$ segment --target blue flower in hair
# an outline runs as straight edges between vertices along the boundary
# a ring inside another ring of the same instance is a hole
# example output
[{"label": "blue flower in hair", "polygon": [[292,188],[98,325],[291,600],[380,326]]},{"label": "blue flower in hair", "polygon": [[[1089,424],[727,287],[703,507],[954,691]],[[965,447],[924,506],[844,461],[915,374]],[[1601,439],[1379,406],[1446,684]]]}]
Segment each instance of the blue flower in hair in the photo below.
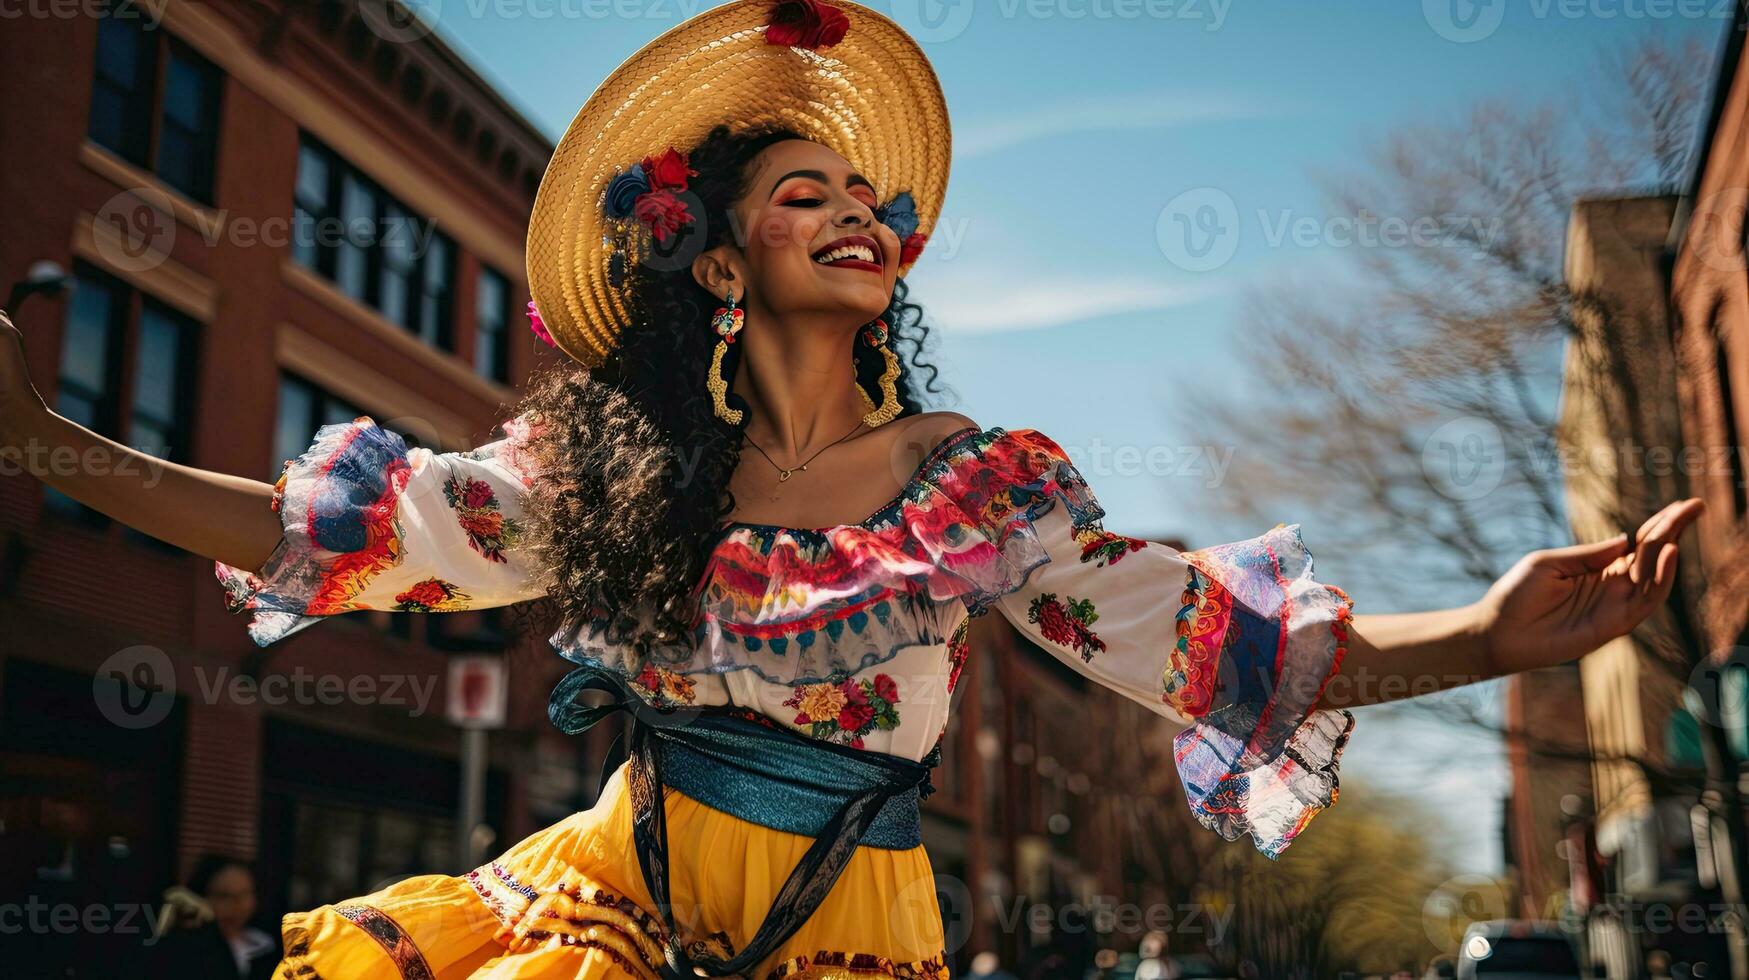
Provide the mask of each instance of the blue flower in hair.
[{"label": "blue flower in hair", "polygon": [[634,212],[634,203],[638,197],[650,190],[650,184],[648,176],[641,165],[634,165],[630,168],[616,173],[607,187],[604,205],[604,212],[611,218],[630,218]]},{"label": "blue flower in hair", "polygon": [[915,208],[915,202],[910,192],[906,191],[898,194],[885,204],[875,210],[876,219],[891,228],[902,242],[911,236],[917,229],[919,221]]}]

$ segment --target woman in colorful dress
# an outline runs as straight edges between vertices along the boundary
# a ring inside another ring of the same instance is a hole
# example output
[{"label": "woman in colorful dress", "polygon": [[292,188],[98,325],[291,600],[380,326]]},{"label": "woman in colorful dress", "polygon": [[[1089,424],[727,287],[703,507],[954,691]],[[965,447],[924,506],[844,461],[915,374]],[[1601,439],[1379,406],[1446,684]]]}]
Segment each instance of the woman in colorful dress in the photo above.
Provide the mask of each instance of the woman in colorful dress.
[{"label": "woman in colorful dress", "polygon": [[[1527,555],[1475,604],[1424,614],[1354,616],[1345,593],[1316,579],[1297,526],[1278,526],[1252,539],[1187,552],[1111,532],[1083,474],[1048,435],[922,410],[935,374],[918,356],[924,329],[903,278],[928,241],[945,193],[951,138],[940,88],[919,46],[887,17],[845,0],[735,0],[686,20],[633,55],[588,100],[555,150],[531,216],[527,252],[533,330],[573,360],[537,379],[499,437],[469,452],[415,450],[367,417],[322,428],[274,486],[174,465],[157,467],[151,489],[131,477],[44,473],[45,481],[111,516],[216,561],[218,577],[262,646],[347,610],[475,610],[550,595],[562,617],[552,644],[576,666],[551,696],[552,721],[573,733],[624,711],[632,732],[595,805],[527,838],[467,874],[415,876],[369,895],[285,916],[283,978],[946,977],[943,929],[917,817],[967,653],[968,620],[993,609],[1062,663],[1179,725],[1175,753],[1192,814],[1212,830],[1278,856],[1337,795],[1337,765],[1358,705],[1567,661],[1634,627],[1670,593],[1679,538],[1700,502],[1672,504],[1629,538]],[[131,453],[48,411],[29,384],[11,324],[0,371],[7,442]]]}]

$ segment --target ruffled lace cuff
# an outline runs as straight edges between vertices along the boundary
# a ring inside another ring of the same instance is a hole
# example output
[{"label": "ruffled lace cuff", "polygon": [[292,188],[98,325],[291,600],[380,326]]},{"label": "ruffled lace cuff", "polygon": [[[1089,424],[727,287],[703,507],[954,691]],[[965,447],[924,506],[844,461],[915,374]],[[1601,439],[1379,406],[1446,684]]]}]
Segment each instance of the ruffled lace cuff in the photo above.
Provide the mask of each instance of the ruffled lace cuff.
[{"label": "ruffled lace cuff", "polygon": [[1196,720],[1175,738],[1176,759],[1194,815],[1229,841],[1249,832],[1261,852],[1276,858],[1317,813],[1334,803],[1338,794],[1338,761],[1354,723],[1349,711],[1313,710],[1344,657],[1353,603],[1342,590],[1312,579],[1312,560],[1296,525],[1278,527],[1259,538],[1183,554],[1193,567],[1179,619],[1180,650],[1188,663],[1205,663],[1214,669],[1192,674],[1176,698]]},{"label": "ruffled lace cuff", "polygon": [[266,646],[331,614],[365,607],[357,601],[370,577],[400,561],[401,539],[396,523],[398,502],[412,474],[408,447],[398,434],[382,429],[366,416],[349,422],[325,425],[317,430],[311,446],[296,459],[288,460],[275,487],[273,506],[281,518],[283,537],[264,565],[254,572],[215,562],[215,575],[226,591],[227,608],[233,613],[252,611],[248,633],[257,645]]}]

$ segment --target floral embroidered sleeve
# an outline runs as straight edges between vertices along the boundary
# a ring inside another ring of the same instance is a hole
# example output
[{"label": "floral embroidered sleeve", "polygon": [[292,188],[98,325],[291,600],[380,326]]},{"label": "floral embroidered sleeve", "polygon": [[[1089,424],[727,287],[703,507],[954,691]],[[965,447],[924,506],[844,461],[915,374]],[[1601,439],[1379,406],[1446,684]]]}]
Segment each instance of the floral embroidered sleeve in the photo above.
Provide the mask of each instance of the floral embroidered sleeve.
[{"label": "floral embroidered sleeve", "polygon": [[539,596],[526,555],[517,547],[523,531],[522,500],[536,473],[527,448],[533,425],[525,415],[504,422],[501,438],[472,450],[442,453],[407,446],[401,437],[365,417],[320,427],[306,452],[287,462],[275,487],[274,504],[285,534],[262,568],[252,571],[214,563],[231,612],[252,611],[249,636],[263,647],[331,615],[354,610],[445,612],[505,605]]},{"label": "floral embroidered sleeve", "polygon": [[975,614],[994,606],[1044,650],[1085,675],[1188,727],[1176,736],[1175,756],[1192,810],[1200,822],[1231,840],[1249,832],[1262,852],[1276,858],[1308,822],[1337,797],[1337,761],[1354,722],[1348,711],[1312,710],[1343,656],[1352,603],[1342,591],[1312,578],[1312,561],[1296,526],[1279,526],[1256,538],[1187,552],[1103,529],[1103,511],[1083,478],[1056,443],[1035,431],[991,429],[972,441],[943,484],[990,546],[995,569],[965,601]]}]

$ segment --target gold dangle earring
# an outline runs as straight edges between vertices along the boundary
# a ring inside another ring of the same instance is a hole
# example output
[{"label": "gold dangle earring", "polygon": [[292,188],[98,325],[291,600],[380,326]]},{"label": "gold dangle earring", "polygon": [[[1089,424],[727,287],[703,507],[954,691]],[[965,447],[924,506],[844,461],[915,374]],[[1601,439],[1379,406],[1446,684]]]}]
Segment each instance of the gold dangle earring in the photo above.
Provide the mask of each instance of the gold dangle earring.
[{"label": "gold dangle earring", "polygon": [[726,306],[717,308],[712,318],[711,327],[720,339],[716,345],[707,379],[707,387],[711,394],[715,415],[731,425],[741,424],[743,412],[727,405],[726,398],[729,383],[722,375],[722,365],[728,349],[743,325],[744,311],[738,307],[732,290],[725,300]]},{"label": "gold dangle earring", "polygon": [[886,364],[879,380],[882,398],[878,407],[859,383],[857,387],[870,411],[863,416],[863,422],[872,429],[891,421],[903,411],[896,389],[896,381],[900,373],[900,361],[887,342],[890,330],[884,320],[877,319],[863,332],[863,338],[869,347],[880,350]]}]

